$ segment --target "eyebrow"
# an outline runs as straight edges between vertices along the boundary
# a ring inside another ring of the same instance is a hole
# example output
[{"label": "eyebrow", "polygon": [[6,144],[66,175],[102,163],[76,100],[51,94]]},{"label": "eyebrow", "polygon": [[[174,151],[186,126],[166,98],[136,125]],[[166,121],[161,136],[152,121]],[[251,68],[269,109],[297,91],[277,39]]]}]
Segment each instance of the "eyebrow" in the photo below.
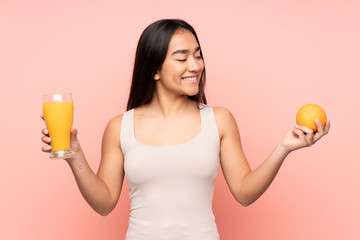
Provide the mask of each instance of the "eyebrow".
[{"label": "eyebrow", "polygon": [[[170,55],[181,54],[185,54],[189,53],[189,50],[187,49],[180,49],[175,51]],[[195,48],[195,52],[198,52],[200,50],[200,46],[199,46]]]}]

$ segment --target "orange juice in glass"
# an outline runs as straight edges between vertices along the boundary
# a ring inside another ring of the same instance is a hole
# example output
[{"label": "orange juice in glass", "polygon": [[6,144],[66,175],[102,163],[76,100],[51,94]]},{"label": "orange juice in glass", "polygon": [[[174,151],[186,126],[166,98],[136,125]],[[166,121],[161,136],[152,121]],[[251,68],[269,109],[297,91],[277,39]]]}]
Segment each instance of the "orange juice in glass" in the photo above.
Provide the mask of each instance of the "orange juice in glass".
[{"label": "orange juice in glass", "polygon": [[49,94],[43,95],[43,108],[44,118],[51,140],[51,149],[50,158],[68,158],[72,157],[72,152],[70,148],[70,143],[71,127],[73,123],[73,108],[72,93],[62,93],[60,94]]}]

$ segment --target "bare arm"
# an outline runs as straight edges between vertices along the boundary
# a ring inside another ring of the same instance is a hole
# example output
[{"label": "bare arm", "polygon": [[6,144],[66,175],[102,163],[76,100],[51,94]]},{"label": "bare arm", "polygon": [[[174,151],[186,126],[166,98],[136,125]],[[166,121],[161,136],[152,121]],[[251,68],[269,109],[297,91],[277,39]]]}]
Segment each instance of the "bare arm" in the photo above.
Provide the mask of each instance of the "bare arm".
[{"label": "bare arm", "polygon": [[[123,156],[120,147],[120,137],[121,115],[111,120],[107,126],[103,135],[101,163],[97,174],[95,174],[88,164],[77,138],[77,130],[73,128],[72,130],[71,143],[71,148],[75,156],[66,160],[72,171],[80,191],[85,199],[95,211],[104,216],[111,212],[116,205],[119,198],[123,182],[124,175]],[[52,139],[49,139],[47,129],[43,129],[43,134],[42,141],[47,144],[42,150],[46,152],[52,151],[50,145]]]},{"label": "bare arm", "polygon": [[285,136],[265,161],[258,167],[254,170],[251,169],[245,156],[242,149],[239,131],[235,120],[229,111],[223,108],[215,108],[214,110],[221,140],[221,154],[220,152],[222,170],[227,183],[233,195],[238,202],[245,206],[249,205],[255,201],[263,194],[273,181],[287,155],[294,150],[312,145],[329,131],[330,123],[328,122],[325,129],[317,122],[319,132],[315,134],[309,129],[305,127],[297,126],[286,134]]}]

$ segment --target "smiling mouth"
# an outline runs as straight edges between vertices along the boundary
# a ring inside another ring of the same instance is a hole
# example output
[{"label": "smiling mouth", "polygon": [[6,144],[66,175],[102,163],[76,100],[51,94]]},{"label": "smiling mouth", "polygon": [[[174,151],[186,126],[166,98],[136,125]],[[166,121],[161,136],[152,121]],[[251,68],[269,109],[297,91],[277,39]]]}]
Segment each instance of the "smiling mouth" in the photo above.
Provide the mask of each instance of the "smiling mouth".
[{"label": "smiling mouth", "polygon": [[190,77],[182,77],[181,79],[185,81],[192,82],[196,82],[198,80],[198,76],[194,76]]}]

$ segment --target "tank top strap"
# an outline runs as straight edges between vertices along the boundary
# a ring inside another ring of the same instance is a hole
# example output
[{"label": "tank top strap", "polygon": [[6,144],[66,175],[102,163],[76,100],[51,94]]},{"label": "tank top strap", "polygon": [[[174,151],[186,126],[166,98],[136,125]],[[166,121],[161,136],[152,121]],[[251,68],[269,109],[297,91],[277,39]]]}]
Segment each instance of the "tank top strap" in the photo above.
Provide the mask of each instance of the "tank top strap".
[{"label": "tank top strap", "polygon": [[213,139],[217,139],[218,142],[220,142],[219,139],[219,135],[215,117],[213,109],[213,107],[203,104],[200,105],[201,121],[201,130],[204,134],[205,139],[206,138]]},{"label": "tank top strap", "polygon": [[133,141],[134,125],[134,109],[132,109],[130,110],[123,113],[123,114],[121,126],[120,139],[120,143],[123,154],[125,155],[126,153],[129,149],[130,148]]}]

